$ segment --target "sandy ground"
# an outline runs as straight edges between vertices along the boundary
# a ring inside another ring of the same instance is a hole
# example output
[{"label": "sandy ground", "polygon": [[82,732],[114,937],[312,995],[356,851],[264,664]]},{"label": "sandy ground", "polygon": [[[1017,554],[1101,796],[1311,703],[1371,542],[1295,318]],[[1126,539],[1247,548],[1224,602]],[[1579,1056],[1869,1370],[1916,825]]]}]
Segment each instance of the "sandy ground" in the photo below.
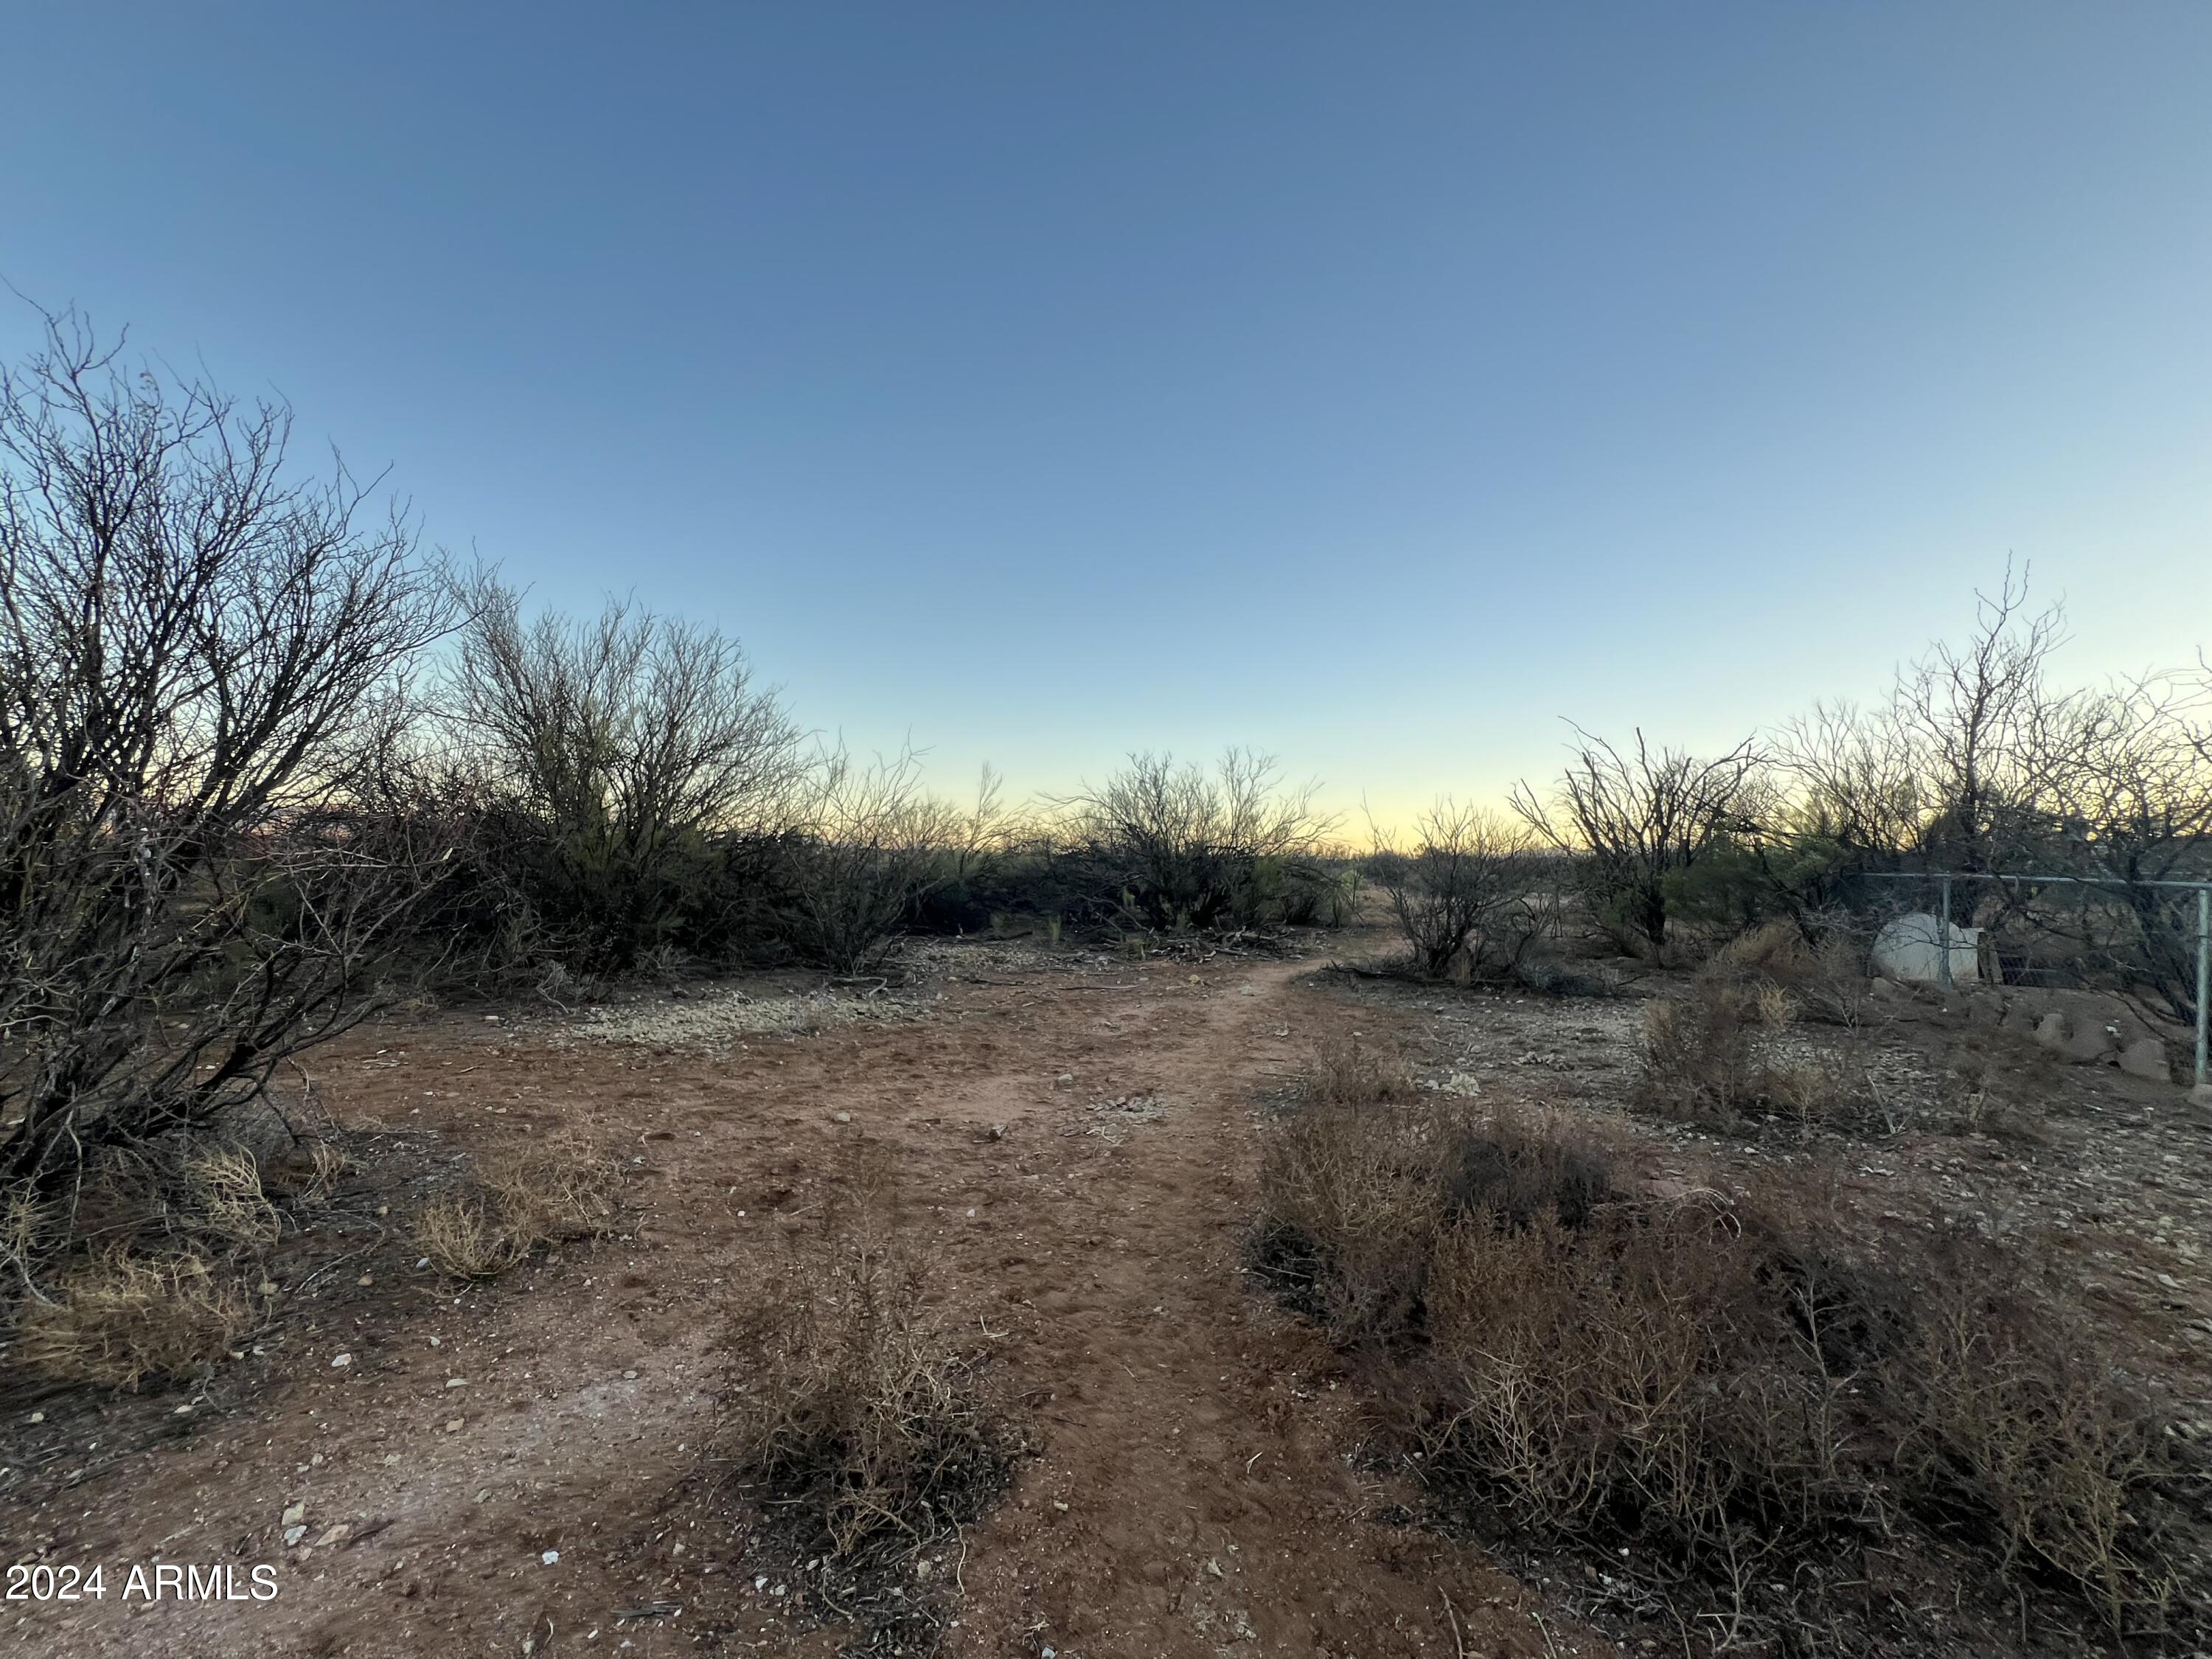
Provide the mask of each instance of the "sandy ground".
[{"label": "sandy ground", "polygon": [[[1404,1523],[1405,1484],[1374,1472],[1349,1382],[1326,1345],[1251,1290],[1239,1252],[1255,1200],[1263,1096],[1286,1082],[1318,1030],[1347,1022],[1403,1026],[1415,1017],[1306,981],[1316,962],[1229,957],[1138,963],[981,950],[940,956],[933,994],[906,994],[854,1020],[822,1006],[792,1018],[743,990],[565,1019],[529,1010],[383,1021],[310,1058],[319,1097],[372,1168],[412,1170],[408,1189],[353,1194],[285,1283],[293,1313],[198,1395],[46,1401],[38,1425],[14,1407],[0,1449],[0,1559],[105,1567],[104,1601],[0,1606],[0,1647],[70,1659],[138,1649],[165,1655],[830,1653],[851,1637],[744,1558],[726,1508],[702,1498],[701,1450],[725,1376],[716,1340],[778,1229],[806,1212],[848,1145],[865,1137],[887,1148],[908,1219],[929,1243],[940,1311],[1018,1401],[1036,1447],[998,1505],[928,1563],[952,1656],[1600,1656],[1613,1650],[1474,1551]],[[576,1123],[620,1143],[630,1161],[637,1231],[461,1291],[416,1265],[402,1223],[454,1158]],[[270,1601],[122,1598],[132,1565],[190,1565],[275,1567]],[[303,1545],[283,1547],[286,1510],[298,1504]]]}]

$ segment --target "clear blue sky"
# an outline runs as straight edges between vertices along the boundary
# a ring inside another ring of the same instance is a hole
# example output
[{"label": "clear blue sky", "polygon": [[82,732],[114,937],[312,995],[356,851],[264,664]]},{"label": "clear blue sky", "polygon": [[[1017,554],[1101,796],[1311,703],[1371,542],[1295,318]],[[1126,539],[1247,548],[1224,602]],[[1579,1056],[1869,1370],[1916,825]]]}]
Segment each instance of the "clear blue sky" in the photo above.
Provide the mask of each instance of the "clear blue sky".
[{"label": "clear blue sky", "polygon": [[[2017,556],[2073,611],[2082,674],[2193,656],[2212,605],[2212,4],[1402,4],[109,5],[11,5],[1,41],[0,276],[248,392],[275,386],[358,465],[391,464],[434,539],[476,552],[564,606],[620,589],[736,631],[806,721],[872,746],[912,734],[948,787],[989,757],[1020,787],[1064,785],[1133,747],[1269,746],[1346,801],[1489,788],[1557,761],[1560,717],[1711,744],[1827,695],[1869,692]],[[0,300],[0,352],[21,353],[35,319]]]}]

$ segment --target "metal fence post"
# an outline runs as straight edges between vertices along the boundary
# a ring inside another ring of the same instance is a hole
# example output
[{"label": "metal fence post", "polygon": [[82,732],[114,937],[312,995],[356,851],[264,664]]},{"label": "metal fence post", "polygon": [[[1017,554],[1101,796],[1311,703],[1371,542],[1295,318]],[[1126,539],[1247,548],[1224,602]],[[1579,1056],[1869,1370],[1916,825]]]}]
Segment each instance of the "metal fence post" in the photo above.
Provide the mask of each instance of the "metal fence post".
[{"label": "metal fence post", "polygon": [[1938,943],[1940,953],[1940,983],[1947,989],[1951,988],[1954,981],[1951,953],[1951,882],[1948,874],[1941,878],[1940,888]]},{"label": "metal fence post", "polygon": [[2198,929],[2196,999],[2195,1065],[2194,1082],[2201,1087],[2208,1082],[2208,996],[2212,994],[2212,887],[2199,887],[2197,894],[2197,919]]}]

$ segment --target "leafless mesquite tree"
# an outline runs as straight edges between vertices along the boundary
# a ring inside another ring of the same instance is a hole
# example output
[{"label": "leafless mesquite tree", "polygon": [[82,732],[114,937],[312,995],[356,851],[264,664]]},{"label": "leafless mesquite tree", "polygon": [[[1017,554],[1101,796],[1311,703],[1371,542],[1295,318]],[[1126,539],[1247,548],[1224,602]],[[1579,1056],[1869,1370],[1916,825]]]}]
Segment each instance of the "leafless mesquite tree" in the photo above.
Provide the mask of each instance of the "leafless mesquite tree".
[{"label": "leafless mesquite tree", "polygon": [[1162,931],[1184,931],[1253,920],[1255,902],[1269,868],[1311,852],[1332,825],[1313,805],[1318,785],[1286,786],[1274,757],[1232,747],[1211,771],[1164,753],[1132,753],[1126,767],[1103,783],[1052,803],[1063,812],[1065,837],[1088,867],[1093,884],[1120,892],[1127,920]]},{"label": "leafless mesquite tree", "polygon": [[775,830],[789,819],[805,770],[800,734],[775,691],[759,687],[738,642],[710,629],[611,602],[596,618],[580,622],[550,611],[526,621],[518,593],[493,579],[477,578],[470,596],[471,619],[443,700],[455,744],[501,813],[508,838],[488,857],[494,869],[507,864],[557,948],[582,957],[592,969],[627,967],[659,941],[670,925],[685,872],[708,836]]},{"label": "leafless mesquite tree", "polygon": [[1784,727],[1776,742],[1778,769],[1793,785],[1778,822],[1780,836],[1827,841],[1847,865],[1891,869],[1908,862],[1954,872],[2077,877],[2101,884],[2088,889],[1957,884],[1954,916],[2063,939],[2078,960],[2148,995],[2159,1012],[2194,1018],[2193,915],[2186,895],[2154,884],[2212,878],[2212,672],[2150,674],[2099,690],[2054,684],[2049,663],[2065,639],[2062,607],[2028,611],[2027,574],[2008,570],[1996,594],[1980,598],[1976,629],[1962,644],[1942,644],[1900,672],[1888,701],[1869,709],[1829,704]]},{"label": "leafless mesquite tree", "polygon": [[2070,698],[2048,723],[2045,824],[2036,859],[2047,870],[2112,884],[2080,894],[2076,903],[2037,905],[2038,915],[2066,933],[2082,957],[2147,997],[2155,1011],[2187,1024],[2196,1018],[2194,897],[2157,883],[2212,879],[2212,672],[2149,676]]},{"label": "leafless mesquite tree", "polygon": [[2063,611],[2057,606],[2028,615],[2027,573],[2008,568],[1997,594],[1978,596],[1978,627],[1962,647],[1942,643],[1900,674],[1887,714],[1921,785],[1918,849],[1954,868],[1978,872],[2016,866],[2055,803],[2051,794],[2075,723],[2075,696],[2052,690],[2046,672],[2049,658],[2065,641]]},{"label": "leafless mesquite tree", "polygon": [[88,1160],[106,1147],[191,1134],[260,1094],[282,1059],[357,1017],[366,965],[422,883],[436,850],[365,818],[374,780],[410,717],[410,664],[453,623],[455,601],[403,515],[380,517],[341,462],[316,481],[287,465],[291,412],[280,403],[238,404],[201,380],[129,364],[75,313],[48,317],[44,348],[0,374],[0,1200],[66,1236],[71,1198]]},{"label": "leafless mesquite tree", "polygon": [[1514,810],[1538,837],[1557,849],[1579,856],[1595,915],[1625,943],[1656,956],[1664,948],[1668,913],[1668,878],[1702,860],[1724,836],[1753,829],[1742,814],[1749,789],[1767,763],[1751,739],[1716,758],[1701,758],[1673,748],[1652,749],[1638,729],[1632,750],[1626,752],[1570,723],[1576,738],[1571,763],[1547,800],[1524,782],[1516,785],[1509,799]]},{"label": "leafless mesquite tree", "polygon": [[1369,866],[1413,953],[1414,969],[1427,978],[1445,977],[1463,962],[1471,973],[1510,966],[1536,937],[1542,921],[1530,903],[1537,878],[1534,836],[1522,825],[1446,797],[1432,805],[1414,822],[1410,849],[1372,827],[1373,849]]},{"label": "leafless mesquite tree", "polygon": [[842,975],[859,975],[879,968],[895,945],[918,900],[988,847],[1000,821],[995,774],[986,771],[975,805],[967,811],[927,793],[918,756],[909,751],[863,763],[839,746],[817,756],[800,808],[801,838],[794,850],[786,925],[800,955]]}]

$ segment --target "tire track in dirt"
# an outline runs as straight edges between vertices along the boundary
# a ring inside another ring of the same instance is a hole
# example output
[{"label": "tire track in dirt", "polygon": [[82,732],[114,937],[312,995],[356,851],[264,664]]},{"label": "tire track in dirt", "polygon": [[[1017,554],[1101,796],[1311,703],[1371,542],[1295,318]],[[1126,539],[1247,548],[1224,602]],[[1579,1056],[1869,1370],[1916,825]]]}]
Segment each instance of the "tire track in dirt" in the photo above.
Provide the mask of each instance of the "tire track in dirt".
[{"label": "tire track in dirt", "polygon": [[1104,1066],[1110,1093],[1153,1087],[1172,1101],[1165,1118],[1089,1157],[1031,1200],[1041,1225],[1071,1243],[1073,1260],[1040,1296],[1006,1361],[1025,1383],[1053,1391],[1042,1413],[1047,1444],[1003,1507],[978,1528],[968,1575],[967,1638],[954,1651],[994,1655],[1455,1654],[1454,1618],[1470,1653],[1544,1652],[1515,1588],[1470,1552],[1368,1519],[1388,1498],[1346,1460],[1358,1433],[1353,1398],[1328,1348],[1243,1287],[1241,1241],[1254,1206],[1258,1153],[1251,1105],[1255,1075],[1287,1073],[1316,1025],[1348,1017],[1322,994],[1294,985],[1308,963],[1272,963],[1209,980],[1193,998],[1169,1000],[1144,1039],[1081,1059]]}]

